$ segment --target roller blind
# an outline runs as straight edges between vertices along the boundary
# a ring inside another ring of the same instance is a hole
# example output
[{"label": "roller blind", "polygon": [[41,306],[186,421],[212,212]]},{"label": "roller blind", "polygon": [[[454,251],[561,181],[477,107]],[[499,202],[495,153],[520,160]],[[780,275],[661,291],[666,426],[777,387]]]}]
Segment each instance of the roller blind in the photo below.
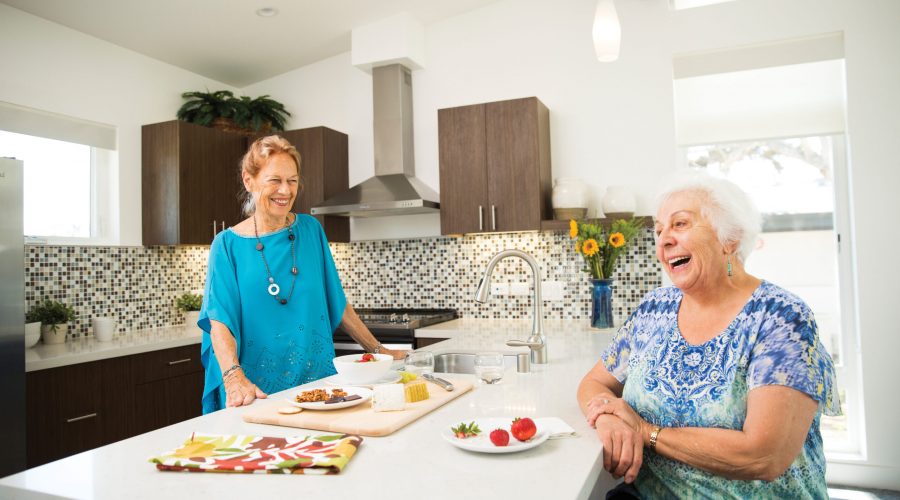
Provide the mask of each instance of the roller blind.
[{"label": "roller blind", "polygon": [[677,141],[680,146],[771,138],[837,134],[845,131],[845,84],[842,37],[839,33],[828,35],[676,57],[673,62]]},{"label": "roller blind", "polygon": [[49,112],[0,101],[0,129],[12,132],[80,144],[110,150],[116,150],[117,136],[115,127],[109,125],[83,120]]}]

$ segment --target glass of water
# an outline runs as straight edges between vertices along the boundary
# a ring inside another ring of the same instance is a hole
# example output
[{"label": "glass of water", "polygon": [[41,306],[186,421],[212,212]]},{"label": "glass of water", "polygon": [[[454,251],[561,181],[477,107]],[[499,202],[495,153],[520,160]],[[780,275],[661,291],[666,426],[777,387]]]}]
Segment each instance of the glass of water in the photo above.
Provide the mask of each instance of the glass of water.
[{"label": "glass of water", "polygon": [[404,370],[419,375],[426,373],[434,373],[434,360],[433,353],[429,351],[411,351],[406,354]]},{"label": "glass of water", "polygon": [[497,383],[502,379],[504,371],[504,363],[502,354],[495,352],[485,352],[476,354],[474,361],[474,369],[477,377],[486,384],[493,384]]}]

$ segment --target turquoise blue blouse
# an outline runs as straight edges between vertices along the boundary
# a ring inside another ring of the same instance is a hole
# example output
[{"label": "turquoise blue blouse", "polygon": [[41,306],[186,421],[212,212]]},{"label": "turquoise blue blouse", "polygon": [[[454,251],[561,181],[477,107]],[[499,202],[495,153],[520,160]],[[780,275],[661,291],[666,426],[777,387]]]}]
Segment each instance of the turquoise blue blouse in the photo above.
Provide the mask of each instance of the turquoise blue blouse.
[{"label": "turquoise blue blouse", "polygon": [[[332,361],[334,354],[332,334],[340,323],[346,304],[346,299],[324,232],[317,220],[310,216],[298,214],[292,226],[295,237],[296,264],[298,268],[294,292],[287,304],[283,306],[267,292],[268,276],[254,237],[242,236],[229,229],[218,234],[211,245],[204,297],[198,324],[204,331],[201,348],[201,359],[206,371],[202,404],[203,414],[224,408],[226,402],[221,369],[215,357],[209,335],[212,319],[223,323],[235,337],[238,359],[246,376],[264,392],[270,394],[325,377],[336,373]],[[261,236],[266,259],[275,281],[281,288],[280,296],[287,298],[291,285],[292,256],[288,230],[284,229]]]},{"label": "turquoise blue blouse", "polygon": [[664,427],[694,427],[742,429],[747,410],[747,395],[755,388],[767,385],[787,386],[807,394],[820,404],[800,453],[784,474],[772,482],[731,480],[709,473],[645,450],[644,462],[635,483],[644,498],[827,498],[824,449],[819,428],[821,414],[840,415],[833,362],[820,341],[812,312],[801,299],[776,285],[763,281],[731,324],[719,335],[700,345],[687,344],[678,328],[677,315],[683,294],[677,287],[664,287],[649,293],[619,331],[600,358],[608,371],[624,384],[623,397],[647,422]]}]

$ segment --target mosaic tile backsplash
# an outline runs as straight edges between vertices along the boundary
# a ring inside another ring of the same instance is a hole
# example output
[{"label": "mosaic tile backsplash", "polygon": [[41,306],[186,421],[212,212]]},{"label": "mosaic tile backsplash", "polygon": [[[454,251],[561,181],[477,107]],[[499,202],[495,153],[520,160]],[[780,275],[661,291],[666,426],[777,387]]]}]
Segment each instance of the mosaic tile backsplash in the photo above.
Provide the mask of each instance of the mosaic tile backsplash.
[{"label": "mosaic tile backsplash", "polygon": [[[507,233],[507,234],[335,243],[330,246],[348,298],[358,308],[454,308],[463,317],[490,318],[530,318],[533,310],[531,295],[531,268],[522,259],[508,258],[499,263],[492,274],[492,283],[526,283],[530,294],[521,296],[493,296],[485,305],[474,301],[474,292],[490,258],[502,249],[515,248],[531,254],[541,265],[542,281],[558,281],[564,283],[563,300],[544,300],[544,318],[590,318],[590,282],[581,257],[576,254],[566,233]],[[90,335],[90,317],[111,316],[118,320],[120,332],[182,323],[184,317],[174,306],[176,297],[185,291],[202,289],[205,280],[208,246],[120,247],[28,246],[26,252],[26,301],[29,307],[46,298],[62,301],[77,310],[78,318],[70,327],[70,336]],[[648,228],[620,260],[615,277],[614,294],[615,317],[618,324],[635,308],[645,293],[661,285],[661,270],[655,258],[653,233]]]}]

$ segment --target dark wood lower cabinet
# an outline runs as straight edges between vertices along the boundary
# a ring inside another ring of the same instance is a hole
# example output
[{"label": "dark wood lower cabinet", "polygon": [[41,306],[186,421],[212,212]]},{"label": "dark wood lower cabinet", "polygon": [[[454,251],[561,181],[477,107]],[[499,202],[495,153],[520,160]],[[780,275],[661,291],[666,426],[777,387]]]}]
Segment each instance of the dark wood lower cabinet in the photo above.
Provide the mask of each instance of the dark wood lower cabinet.
[{"label": "dark wood lower cabinet", "polygon": [[443,338],[415,338],[415,350],[426,346],[432,345],[437,343],[449,339]]},{"label": "dark wood lower cabinet", "polygon": [[31,372],[26,376],[27,412],[27,467],[32,467],[201,415],[203,372],[199,357],[199,344],[140,354]]}]

